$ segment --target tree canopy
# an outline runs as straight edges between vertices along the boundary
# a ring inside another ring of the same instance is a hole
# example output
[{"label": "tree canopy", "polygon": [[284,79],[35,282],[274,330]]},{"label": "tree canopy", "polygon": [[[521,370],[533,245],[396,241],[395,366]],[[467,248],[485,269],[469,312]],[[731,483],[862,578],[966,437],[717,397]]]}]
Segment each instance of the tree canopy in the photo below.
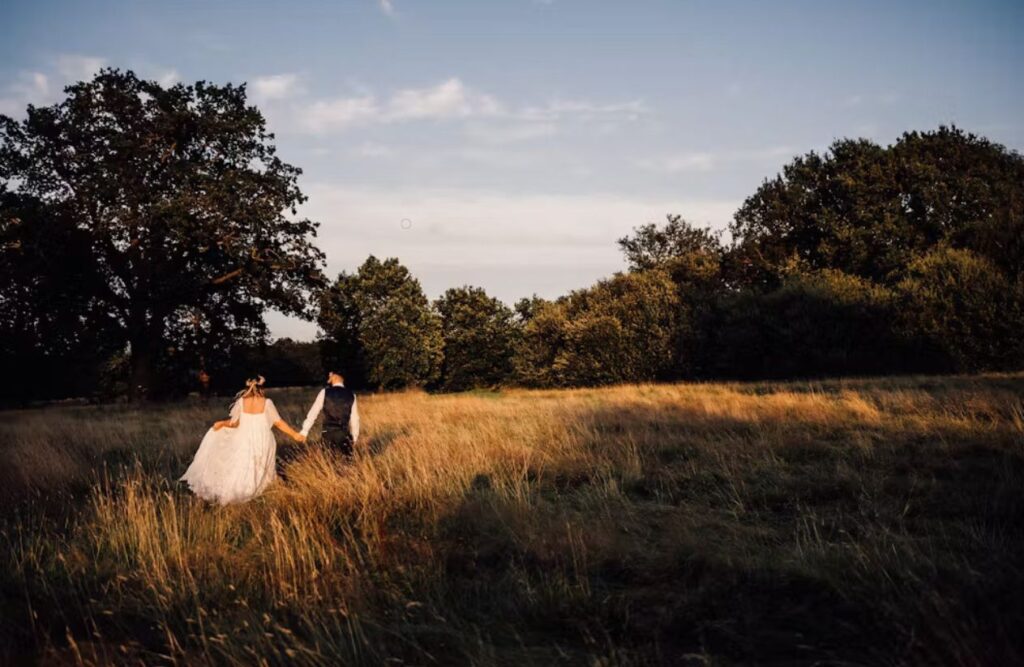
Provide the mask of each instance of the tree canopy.
[{"label": "tree canopy", "polygon": [[313,316],[311,292],[321,285],[322,254],[313,243],[317,224],[297,216],[296,207],[305,200],[296,182],[301,171],[279,159],[261,112],[247,104],[245,87],[202,82],[165,87],[129,72],[106,68],[92,80],[68,86],[65,100],[48,107],[29,107],[23,121],[0,116],[0,183],[5,191],[34,202],[32,210],[17,223],[29,228],[44,224],[43,219],[60,220],[90,259],[64,267],[50,262],[46,279],[55,282],[82,282],[90,287],[87,302],[113,343],[130,349],[132,395],[143,396],[155,390],[159,364],[235,341],[254,341],[266,335],[261,314],[268,308],[307,317]]},{"label": "tree canopy", "polygon": [[781,284],[788,270],[833,268],[891,286],[900,281],[908,260],[940,243],[977,252],[1016,277],[1024,266],[1024,157],[997,144],[954,127],[940,127],[937,131],[905,133],[894,145],[885,148],[865,139],[835,141],[825,155],[812,152],[791,161],[777,177],[768,180],[738,209],[731,227],[734,243],[728,258],[734,281],[747,286],[775,287]]},{"label": "tree canopy", "polygon": [[439,378],[443,351],[440,320],[432,309],[418,281],[394,257],[382,261],[371,255],[354,274],[342,272],[335,283],[323,292],[318,322],[321,329],[321,343],[325,362],[336,370],[344,372],[353,385],[390,389],[428,385]]},{"label": "tree canopy", "polygon": [[444,346],[441,386],[449,391],[500,385],[508,381],[512,371],[512,361],[517,334],[513,311],[498,300],[489,296],[480,288],[466,286],[447,290],[434,304],[440,318]]}]

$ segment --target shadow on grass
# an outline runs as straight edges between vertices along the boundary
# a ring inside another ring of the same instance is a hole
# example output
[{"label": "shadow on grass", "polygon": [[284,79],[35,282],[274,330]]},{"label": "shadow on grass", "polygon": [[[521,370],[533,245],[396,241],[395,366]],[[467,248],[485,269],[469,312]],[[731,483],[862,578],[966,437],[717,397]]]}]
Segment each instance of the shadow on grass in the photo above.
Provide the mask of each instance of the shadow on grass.
[{"label": "shadow on grass", "polygon": [[[460,506],[441,522],[446,584],[465,617],[479,619],[482,634],[501,645],[501,637],[516,637],[504,649],[542,646],[574,663],[613,658],[636,664],[774,663],[789,664],[1024,664],[1024,596],[1024,451],[1010,426],[973,434],[937,424],[925,438],[903,426],[851,421],[830,426],[803,422],[764,424],[654,406],[595,407],[579,418],[585,446],[606,462],[526,471],[531,496],[528,511],[482,472],[473,479]],[[631,467],[624,452],[640,446],[640,468]],[[865,431],[876,437],[865,447]]]},{"label": "shadow on grass", "polygon": [[376,431],[367,439],[366,450],[370,456],[380,456],[384,454],[391,445],[401,438],[407,436],[412,432],[408,427],[395,427],[383,429]]}]

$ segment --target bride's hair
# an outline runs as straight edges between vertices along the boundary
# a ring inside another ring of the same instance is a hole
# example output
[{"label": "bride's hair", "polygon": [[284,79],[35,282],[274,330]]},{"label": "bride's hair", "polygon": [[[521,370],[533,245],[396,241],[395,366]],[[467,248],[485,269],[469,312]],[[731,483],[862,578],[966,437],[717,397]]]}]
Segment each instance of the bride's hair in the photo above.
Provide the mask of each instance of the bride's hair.
[{"label": "bride's hair", "polygon": [[264,397],[265,393],[263,388],[265,383],[265,379],[261,374],[255,378],[246,380],[246,388],[238,393],[236,396],[237,398],[256,397]]}]

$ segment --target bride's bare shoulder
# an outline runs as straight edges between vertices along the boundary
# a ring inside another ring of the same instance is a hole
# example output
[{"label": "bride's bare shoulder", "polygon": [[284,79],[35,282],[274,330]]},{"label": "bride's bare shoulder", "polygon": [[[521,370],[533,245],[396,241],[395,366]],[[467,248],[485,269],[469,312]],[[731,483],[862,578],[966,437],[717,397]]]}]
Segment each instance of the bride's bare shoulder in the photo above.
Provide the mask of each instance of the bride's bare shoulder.
[{"label": "bride's bare shoulder", "polygon": [[261,412],[266,403],[270,402],[269,398],[253,396],[242,397],[243,410],[248,413],[256,413]]}]

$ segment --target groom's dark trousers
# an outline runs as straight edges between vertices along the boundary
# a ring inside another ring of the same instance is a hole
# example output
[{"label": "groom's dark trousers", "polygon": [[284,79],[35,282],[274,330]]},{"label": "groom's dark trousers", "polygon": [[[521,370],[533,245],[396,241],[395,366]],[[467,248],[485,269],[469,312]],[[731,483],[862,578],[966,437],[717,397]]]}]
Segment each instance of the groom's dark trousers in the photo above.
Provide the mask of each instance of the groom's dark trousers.
[{"label": "groom's dark trousers", "polygon": [[337,428],[333,429],[329,428],[324,428],[322,434],[323,441],[329,448],[349,459],[353,458],[353,441],[346,425],[345,429]]}]

